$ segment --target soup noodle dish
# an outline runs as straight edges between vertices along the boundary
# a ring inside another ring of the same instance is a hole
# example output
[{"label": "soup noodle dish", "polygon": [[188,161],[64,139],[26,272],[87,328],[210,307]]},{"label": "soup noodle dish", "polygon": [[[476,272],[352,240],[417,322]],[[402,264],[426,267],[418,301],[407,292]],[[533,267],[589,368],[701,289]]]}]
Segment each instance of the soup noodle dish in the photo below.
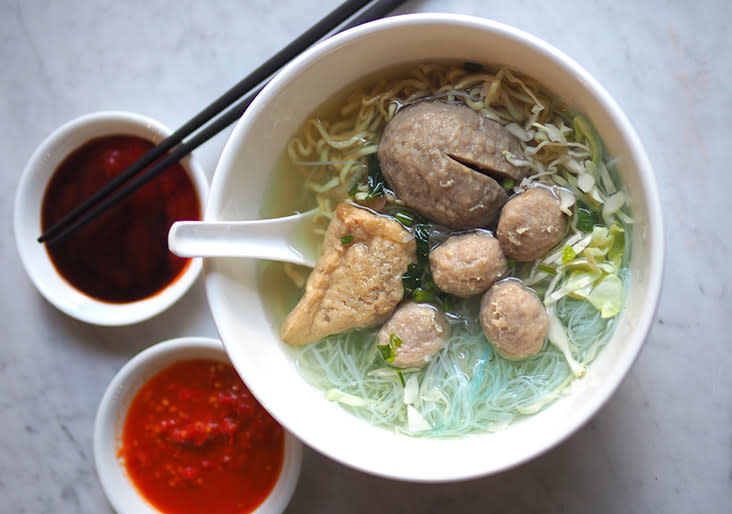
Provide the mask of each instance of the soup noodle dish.
[{"label": "soup noodle dish", "polygon": [[[657,200],[644,154],[622,139],[634,135],[614,105],[577,65],[547,45],[513,29],[484,20],[460,16],[412,15],[382,21],[339,35],[304,53],[270,83],[238,125],[216,169],[206,219],[274,218],[314,209],[319,213],[298,235],[303,245],[314,245],[320,256],[313,270],[295,264],[227,259],[204,263],[210,306],[228,353],[248,387],[276,419],[314,448],[351,466],[385,476],[428,481],[471,477],[503,469],[545,450],[582,424],[612,392],[638,353],[658,296],[660,244],[648,250],[649,219],[653,220]],[[252,161],[270,171],[250,181]],[[388,57],[379,52],[398,39],[401,47]]]},{"label": "soup noodle dish", "polygon": [[[601,142],[588,120],[534,81],[504,67],[492,72],[473,62],[450,64],[412,64],[367,80],[310,118],[288,145],[279,170],[275,170],[263,217],[276,217],[317,207],[323,215],[310,229],[322,239],[330,225],[336,247],[324,253],[314,273],[291,264],[270,264],[260,273],[265,299],[271,301],[275,323],[284,323],[280,313],[292,308],[292,297],[302,298],[297,309],[285,318],[284,341],[301,346],[295,353],[296,366],[306,380],[324,391],[326,397],[368,422],[417,436],[453,436],[500,429],[518,417],[536,412],[558,397],[589,364],[611,335],[625,300],[632,220],[625,193]],[[407,191],[408,203],[393,190],[392,181],[385,180],[380,157],[398,161],[391,174],[407,173],[407,181],[431,179],[420,175],[420,169],[437,170],[436,193]],[[495,339],[517,338],[507,345],[525,345],[532,336],[539,342],[527,355],[498,350],[481,325],[481,316],[501,317]],[[472,201],[460,212],[463,197],[490,195],[480,179],[496,184],[500,216],[491,212],[474,222],[471,216],[480,200]],[[504,298],[496,313],[480,303],[509,279],[526,287],[526,298]],[[524,307],[537,297],[542,325],[539,335],[524,333],[531,314]],[[493,159],[499,148],[482,156],[472,146],[498,146],[491,137],[507,139],[514,148]],[[454,218],[435,220],[427,207],[444,198]],[[524,201],[515,228],[503,230],[510,204]],[[407,241],[399,250],[380,241],[390,229]],[[505,172],[480,167],[460,162],[492,160],[505,162]],[[266,287],[279,276],[289,277],[291,294]],[[537,257],[524,255],[510,244],[523,238]],[[385,129],[397,116],[412,116],[387,136],[384,143]],[[282,202],[282,183],[293,184],[294,202]],[[545,211],[555,211],[559,227],[539,217]],[[433,332],[445,336],[430,349],[423,348]],[[358,219],[332,222],[337,205],[343,215]],[[417,305],[428,306],[434,315],[425,321]],[[403,363],[409,346],[420,355]],[[311,294],[301,297],[309,275]],[[385,267],[401,259],[402,264],[381,274]],[[413,153],[428,157],[425,162],[414,162]],[[363,213],[349,212],[345,206],[359,206]],[[478,116],[494,122],[484,128]],[[363,274],[380,279],[370,285]],[[550,233],[550,242],[534,241]],[[362,228],[372,221],[386,225]],[[468,284],[463,291],[455,281]]]}]

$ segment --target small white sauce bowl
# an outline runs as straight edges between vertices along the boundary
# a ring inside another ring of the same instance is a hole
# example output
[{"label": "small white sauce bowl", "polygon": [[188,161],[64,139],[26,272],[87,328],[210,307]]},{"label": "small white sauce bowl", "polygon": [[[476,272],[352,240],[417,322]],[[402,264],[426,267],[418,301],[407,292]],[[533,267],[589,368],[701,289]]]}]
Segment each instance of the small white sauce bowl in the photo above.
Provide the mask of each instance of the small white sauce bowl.
[{"label": "small white sauce bowl", "polygon": [[[127,303],[109,303],[92,298],[74,287],[61,276],[50,259],[44,244],[38,243],[36,239],[41,233],[41,206],[48,182],[56,169],[71,153],[93,139],[106,136],[119,135],[137,136],[156,144],[166,138],[171,132],[167,127],[152,119],[135,113],[115,111],[103,111],[82,116],[59,127],[44,140],[30,158],[21,177],[16,194],[14,209],[14,233],[20,257],[29,276],[38,290],[48,301],[67,314],[82,321],[98,325],[113,326],[127,325],[143,321],[158,314],[172,305],[187,291],[201,273],[201,259],[193,259],[184,272],[157,294],[141,300]],[[179,162],[188,173],[196,190],[203,213],[209,187],[205,173],[191,155]]]},{"label": "small white sauce bowl", "polygon": [[[230,362],[219,340],[196,337],[187,337],[170,340],[156,344],[139,353],[124,365],[109,384],[99,405],[94,426],[93,442],[95,463],[99,479],[110,503],[119,514],[161,514],[158,510],[151,506],[137,490],[127,473],[123,462],[118,456],[126,413],[139,388],[160,371],[179,361],[202,358]],[[277,482],[267,498],[252,514],[277,514],[283,511],[292,497],[299,477],[302,459],[302,446],[299,440],[285,430],[285,444],[283,464]]]}]

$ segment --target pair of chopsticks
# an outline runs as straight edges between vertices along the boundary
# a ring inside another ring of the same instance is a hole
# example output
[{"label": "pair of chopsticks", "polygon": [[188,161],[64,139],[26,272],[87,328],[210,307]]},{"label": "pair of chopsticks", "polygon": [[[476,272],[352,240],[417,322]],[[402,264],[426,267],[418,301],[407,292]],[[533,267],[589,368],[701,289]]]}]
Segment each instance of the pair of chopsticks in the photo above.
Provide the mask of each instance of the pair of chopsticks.
[{"label": "pair of chopsticks", "polygon": [[[203,143],[209,140],[241,117],[257,95],[276,72],[300,53],[333,31],[339,32],[385,16],[402,4],[406,0],[379,0],[367,9],[363,10],[372,0],[347,0],[250,74],[117,176],[76,207],[42,234],[37,240],[50,248],[60,243],[91,221],[175,164]],[[200,131],[186,142],[180,143],[196,131]],[[355,16],[353,20],[339,28],[347,20]],[[149,165],[171,151],[152,166]]]}]

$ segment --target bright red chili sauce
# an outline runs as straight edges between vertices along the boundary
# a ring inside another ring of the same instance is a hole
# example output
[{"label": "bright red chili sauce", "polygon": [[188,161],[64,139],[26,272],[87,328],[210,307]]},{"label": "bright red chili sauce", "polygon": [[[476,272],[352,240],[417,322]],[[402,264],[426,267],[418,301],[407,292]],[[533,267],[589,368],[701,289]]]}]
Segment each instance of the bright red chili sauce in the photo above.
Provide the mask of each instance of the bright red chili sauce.
[{"label": "bright red chili sauce", "polygon": [[[191,259],[177,257],[167,250],[168,232],[173,222],[179,220],[197,220],[201,218],[201,206],[193,183],[182,166],[177,164],[164,172],[58,245],[47,249],[51,259],[58,272],[77,289],[96,299],[112,303],[125,303],[140,300],[154,295],[171,283],[187,269]],[[152,143],[139,137],[114,135],[93,139],[77,149],[64,160],[54,172],[45,192],[41,209],[41,227],[43,232],[154,147]]]},{"label": "bright red chili sauce", "polygon": [[229,364],[211,360],[198,359],[177,363],[157,374],[144,384],[133,400],[125,419],[120,454],[129,475],[136,487],[153,506],[165,514],[190,514],[194,513],[221,514],[249,513],[259,506],[273,489],[282,467],[284,451],[284,430],[258,403]]}]

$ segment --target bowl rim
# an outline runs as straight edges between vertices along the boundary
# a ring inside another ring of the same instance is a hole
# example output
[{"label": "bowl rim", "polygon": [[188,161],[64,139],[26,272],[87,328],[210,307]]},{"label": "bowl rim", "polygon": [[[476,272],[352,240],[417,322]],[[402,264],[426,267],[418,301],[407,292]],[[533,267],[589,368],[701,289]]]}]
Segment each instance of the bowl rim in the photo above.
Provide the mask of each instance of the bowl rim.
[{"label": "bowl rim", "polygon": [[[200,358],[207,358],[231,363],[220,340],[213,338],[190,336],[171,339],[157,343],[141,351],[126,362],[109,383],[100,400],[93,426],[93,444],[94,460],[98,478],[110,503],[118,514],[160,514],[137,490],[127,475],[123,462],[117,455],[122,424],[131,400],[147,380],[163,369],[179,361]],[[296,487],[301,469],[303,451],[301,442],[284,428],[285,453],[279,477],[268,497],[250,514],[273,514],[283,512],[290,500]]]},{"label": "bowl rim", "polygon": [[[85,294],[74,287],[60,275],[51,261],[44,245],[35,241],[40,232],[40,207],[48,181],[59,164],[73,151],[94,138],[112,135],[136,135],[156,144],[172,133],[170,129],[158,121],[144,115],[127,111],[106,110],[85,114],[66,122],[51,132],[36,148],[27,162],[20,178],[15,194],[13,228],[17,250],[24,268],[32,283],[47,301],[66,314],[81,321],[102,326],[121,326],[142,322],[159,314],[171,306],[187,292],[201,273],[203,264],[200,258],[193,258],[175,280],[153,295],[136,301],[119,304],[100,301]],[[192,182],[200,203],[202,217],[205,211],[209,188],[208,178],[192,153],[180,161]],[[39,220],[37,224],[30,220]]]},{"label": "bowl rim", "polygon": [[[342,455],[322,437],[313,435],[282,415],[284,410],[279,405],[267,406],[280,421],[313,449],[349,467],[387,478],[423,482],[438,482],[468,479],[500,472],[515,467],[544,453],[568,438],[590,420],[615,392],[637,358],[647,337],[660,299],[664,257],[663,223],[660,200],[651,164],[637,134],[624,113],[602,85],[575,61],[552,45],[520,29],[492,20],[467,15],[439,13],[420,13],[395,16],[363,25],[334,36],[307,50],[278,73],[255,99],[249,109],[238,122],[226,143],[217,165],[212,184],[212,192],[204,219],[213,220],[221,209],[220,197],[227,172],[235,166],[237,147],[248,129],[248,125],[278,92],[310,63],[348,43],[382,31],[411,27],[440,24],[482,30],[531,50],[581,81],[587,93],[621,133],[638,174],[648,216],[650,231],[644,236],[648,243],[647,287],[643,295],[644,301],[636,316],[639,321],[623,344],[626,346],[615,368],[623,370],[614,373],[577,417],[557,430],[552,439],[500,463],[487,465],[479,470],[474,467],[467,471],[441,471],[406,474],[402,469],[378,467],[371,462],[352,460],[353,454]],[[207,298],[224,344],[227,345],[225,330],[219,324],[226,321],[223,314],[219,317],[215,264],[206,259],[204,263],[204,279]],[[245,381],[249,378],[246,367],[242,365],[244,357],[232,343],[226,348]],[[267,393],[250,383],[253,393],[259,397]]]}]

